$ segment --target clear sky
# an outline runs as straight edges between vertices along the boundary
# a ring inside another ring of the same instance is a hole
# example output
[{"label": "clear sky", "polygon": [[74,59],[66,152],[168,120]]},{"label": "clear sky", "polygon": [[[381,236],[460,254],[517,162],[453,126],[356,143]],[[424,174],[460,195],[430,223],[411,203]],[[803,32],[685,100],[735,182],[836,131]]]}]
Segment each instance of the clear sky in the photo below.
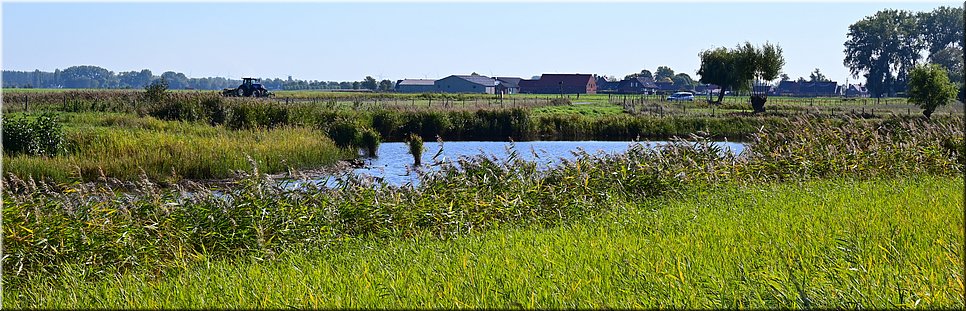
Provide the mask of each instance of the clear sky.
[{"label": "clear sky", "polygon": [[943,5],[958,6],[963,2],[946,1],[942,2],[828,3],[525,3],[503,2],[479,3],[2,3],[2,69],[50,71],[75,65],[96,65],[116,72],[149,69],[157,75],[167,70],[182,72],[191,77],[220,76],[234,78],[249,76],[335,81],[356,81],[370,75],[378,79],[433,78],[476,72],[484,75],[529,77],[543,73],[593,73],[620,77],[664,65],[697,78],[700,51],[719,46],[733,47],[745,41],[778,43],[784,50],[786,65],[783,70],[793,78],[807,77],[815,67],[841,84],[850,75],[842,60],[848,25],[885,8],[927,11]]}]

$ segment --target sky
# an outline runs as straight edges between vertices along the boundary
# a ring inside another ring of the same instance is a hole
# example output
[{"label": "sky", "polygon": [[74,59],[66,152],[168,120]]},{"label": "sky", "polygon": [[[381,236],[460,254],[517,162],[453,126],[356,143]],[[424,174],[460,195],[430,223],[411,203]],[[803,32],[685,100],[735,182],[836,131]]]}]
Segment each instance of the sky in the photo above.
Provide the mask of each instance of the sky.
[{"label": "sky", "polygon": [[189,77],[259,77],[333,81],[358,81],[369,75],[377,79],[442,78],[452,74],[529,77],[545,73],[589,73],[619,77],[664,65],[698,79],[699,52],[719,46],[733,47],[746,41],[758,45],[767,41],[783,48],[786,64],[783,71],[793,78],[807,77],[816,68],[838,83],[856,82],[843,63],[848,26],[885,8],[926,11],[942,6],[961,6],[957,1],[919,2],[793,3],[785,2],[631,3],[516,2],[458,3],[432,2],[410,3],[388,2],[346,3],[318,2],[260,3],[247,2],[89,3],[2,2],[2,69],[51,71],[77,65],[95,65],[115,72],[149,69],[158,75],[165,71],[183,72]]}]

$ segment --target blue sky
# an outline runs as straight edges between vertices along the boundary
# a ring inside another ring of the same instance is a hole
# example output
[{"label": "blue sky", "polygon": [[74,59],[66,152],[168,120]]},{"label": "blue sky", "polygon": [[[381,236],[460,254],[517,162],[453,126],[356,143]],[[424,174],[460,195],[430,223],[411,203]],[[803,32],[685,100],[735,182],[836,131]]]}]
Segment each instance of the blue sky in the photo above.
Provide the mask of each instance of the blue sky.
[{"label": "blue sky", "polygon": [[344,81],[356,81],[370,75],[378,79],[435,78],[474,72],[486,75],[530,77],[542,73],[592,73],[622,77],[627,74],[664,65],[697,78],[699,51],[719,46],[732,47],[747,40],[758,45],[767,41],[781,45],[787,62],[784,71],[794,78],[807,75],[817,67],[831,79],[844,83],[850,72],[841,64],[848,25],[887,7],[926,12],[942,5],[957,6],[962,2],[944,2],[878,3],[560,3],[283,3],[2,3],[2,67],[6,70],[51,70],[76,65],[97,65],[116,72],[150,68],[156,75],[172,69],[192,77],[220,76],[234,78],[249,76]]}]

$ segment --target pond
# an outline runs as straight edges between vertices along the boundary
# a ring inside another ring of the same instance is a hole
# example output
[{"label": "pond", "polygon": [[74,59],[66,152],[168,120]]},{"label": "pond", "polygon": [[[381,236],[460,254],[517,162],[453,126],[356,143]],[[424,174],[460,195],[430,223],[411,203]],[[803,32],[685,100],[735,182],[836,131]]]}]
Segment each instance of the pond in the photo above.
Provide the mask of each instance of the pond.
[{"label": "pond", "polygon": [[[562,159],[572,160],[576,157],[574,153],[581,149],[592,155],[600,153],[613,154],[623,153],[629,149],[632,144],[640,144],[648,148],[655,148],[670,142],[664,141],[643,141],[639,142],[621,141],[530,141],[511,143],[519,158],[536,162],[543,169],[560,163]],[[363,167],[353,169],[353,174],[361,176],[366,175],[385,181],[391,185],[402,185],[408,183],[417,183],[417,177],[413,169],[413,157],[409,154],[407,144],[400,142],[390,142],[380,144],[377,158],[365,158]],[[422,160],[422,169],[434,169],[428,165],[434,163],[433,157],[438,155],[436,160],[454,162],[461,157],[474,157],[480,155],[485,155],[503,160],[508,157],[511,145],[509,142],[486,141],[455,141],[442,143],[443,152],[439,153],[440,144],[436,142],[425,142]],[[725,142],[714,142],[726,152],[741,153],[745,147],[743,143]],[[337,178],[327,178],[314,181],[334,187],[338,182]]]}]

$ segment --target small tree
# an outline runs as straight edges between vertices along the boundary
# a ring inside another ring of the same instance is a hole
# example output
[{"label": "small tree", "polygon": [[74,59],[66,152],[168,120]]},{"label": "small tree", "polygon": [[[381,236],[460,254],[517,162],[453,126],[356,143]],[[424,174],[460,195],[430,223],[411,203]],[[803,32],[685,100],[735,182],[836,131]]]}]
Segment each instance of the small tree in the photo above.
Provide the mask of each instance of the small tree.
[{"label": "small tree", "polygon": [[752,87],[776,79],[785,63],[780,46],[767,43],[758,48],[747,42],[745,44],[734,49],[720,48],[703,51],[699,54],[701,61],[701,67],[697,73],[701,76],[700,83],[715,84],[721,87],[723,91],[719,94],[718,103],[722,101],[724,89],[743,90],[751,90],[751,103],[755,112],[764,112],[764,105],[767,100],[767,88],[756,88]]},{"label": "small tree", "polygon": [[163,101],[166,96],[168,88],[168,83],[166,79],[162,78],[155,80],[145,87],[146,97],[150,102],[155,103],[159,103]]},{"label": "small tree", "polygon": [[922,108],[924,116],[928,119],[935,110],[937,108],[946,104],[954,99],[957,94],[957,88],[949,80],[946,70],[936,64],[929,64],[915,67],[909,74],[908,95],[908,102],[915,104]]}]

